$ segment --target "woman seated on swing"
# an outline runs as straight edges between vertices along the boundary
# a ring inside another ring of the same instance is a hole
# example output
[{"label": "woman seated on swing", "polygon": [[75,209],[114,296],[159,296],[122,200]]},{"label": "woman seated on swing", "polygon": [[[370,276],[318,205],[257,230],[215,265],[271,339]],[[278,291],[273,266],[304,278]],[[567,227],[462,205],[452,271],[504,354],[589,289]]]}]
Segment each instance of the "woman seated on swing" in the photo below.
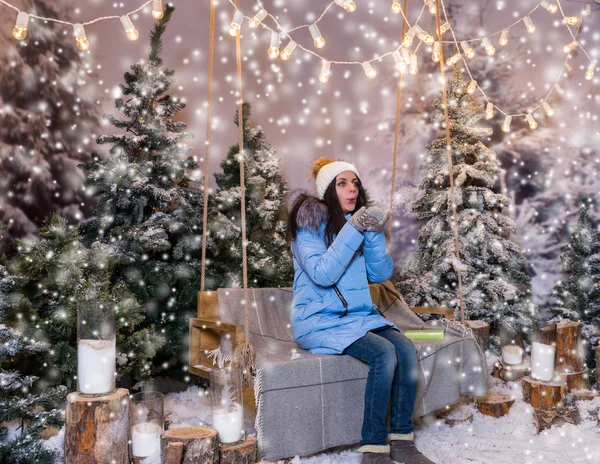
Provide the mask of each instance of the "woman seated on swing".
[{"label": "woman seated on swing", "polygon": [[[366,208],[366,195],[361,183],[357,169],[350,163],[320,157],[313,163],[312,174],[316,181],[318,198],[304,193],[296,199],[289,214],[288,225],[295,270],[291,324],[295,339],[300,347],[316,354],[347,354],[368,363],[369,367],[364,403],[364,413],[359,452],[363,453],[361,464],[392,464],[392,460],[410,464],[433,463],[415,448],[412,418],[417,382],[417,350],[395,325],[383,317],[371,300],[368,282],[384,282],[393,275],[393,262],[386,245],[384,229],[391,214],[376,207]],[[391,399],[390,431],[386,425],[386,414]]]}]

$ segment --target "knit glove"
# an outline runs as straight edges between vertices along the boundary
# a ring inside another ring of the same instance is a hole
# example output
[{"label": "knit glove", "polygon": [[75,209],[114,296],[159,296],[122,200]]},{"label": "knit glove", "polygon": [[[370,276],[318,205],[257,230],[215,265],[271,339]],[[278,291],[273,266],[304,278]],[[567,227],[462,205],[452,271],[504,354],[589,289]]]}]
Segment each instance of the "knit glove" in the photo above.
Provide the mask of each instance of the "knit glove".
[{"label": "knit glove", "polygon": [[389,210],[384,211],[379,208],[375,206],[372,206],[367,209],[365,213],[367,216],[365,230],[370,232],[373,231],[380,231],[384,229],[385,225],[389,219],[391,215]]},{"label": "knit glove", "polygon": [[366,213],[366,209],[364,206],[354,213],[348,221],[358,232],[362,232],[366,231],[368,215]]}]

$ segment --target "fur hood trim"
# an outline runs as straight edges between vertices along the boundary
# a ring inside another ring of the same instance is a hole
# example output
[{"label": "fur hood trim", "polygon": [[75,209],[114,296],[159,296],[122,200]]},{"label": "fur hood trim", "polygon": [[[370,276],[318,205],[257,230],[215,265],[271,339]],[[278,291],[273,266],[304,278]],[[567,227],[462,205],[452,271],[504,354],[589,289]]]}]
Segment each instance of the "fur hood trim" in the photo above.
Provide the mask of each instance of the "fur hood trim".
[{"label": "fur hood trim", "polygon": [[312,230],[319,230],[322,223],[328,219],[329,215],[327,207],[320,199],[305,190],[296,190],[291,193],[290,211],[298,204],[300,204],[297,214],[297,226],[300,228],[304,228]]}]

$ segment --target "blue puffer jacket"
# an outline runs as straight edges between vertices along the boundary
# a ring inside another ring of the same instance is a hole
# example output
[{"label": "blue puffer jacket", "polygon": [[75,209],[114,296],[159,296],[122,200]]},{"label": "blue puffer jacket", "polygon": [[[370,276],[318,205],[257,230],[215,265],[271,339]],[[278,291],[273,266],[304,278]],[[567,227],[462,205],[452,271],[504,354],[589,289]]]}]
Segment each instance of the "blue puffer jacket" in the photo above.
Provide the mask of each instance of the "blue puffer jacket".
[{"label": "blue puffer jacket", "polygon": [[[328,249],[325,243],[324,232],[328,214],[325,204],[315,197],[305,195],[296,201],[303,201],[297,216],[298,232],[291,246],[295,273],[293,288],[293,302],[291,314],[291,325],[295,339],[300,347],[316,354],[341,354],[344,349],[371,330],[386,326],[396,326],[381,315],[371,299],[368,282],[382,282],[388,280],[393,272],[393,262],[388,250],[383,232],[359,232],[349,223],[345,224]],[[347,315],[343,304],[342,298],[347,302]],[[341,299],[334,289],[334,283],[341,294]],[[363,254],[357,252],[363,244]],[[347,213],[346,220],[352,216]]]}]

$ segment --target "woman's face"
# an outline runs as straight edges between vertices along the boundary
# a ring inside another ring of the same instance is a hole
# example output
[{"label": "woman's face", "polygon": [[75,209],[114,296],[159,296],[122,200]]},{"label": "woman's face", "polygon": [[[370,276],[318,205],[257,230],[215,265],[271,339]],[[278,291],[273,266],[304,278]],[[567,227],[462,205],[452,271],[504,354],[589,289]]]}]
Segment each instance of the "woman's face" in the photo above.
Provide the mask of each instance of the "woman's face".
[{"label": "woman's face", "polygon": [[336,183],[336,193],[344,214],[353,212],[355,209],[359,191],[358,188],[358,180],[355,174],[351,171],[344,171],[337,176],[335,181]]}]

